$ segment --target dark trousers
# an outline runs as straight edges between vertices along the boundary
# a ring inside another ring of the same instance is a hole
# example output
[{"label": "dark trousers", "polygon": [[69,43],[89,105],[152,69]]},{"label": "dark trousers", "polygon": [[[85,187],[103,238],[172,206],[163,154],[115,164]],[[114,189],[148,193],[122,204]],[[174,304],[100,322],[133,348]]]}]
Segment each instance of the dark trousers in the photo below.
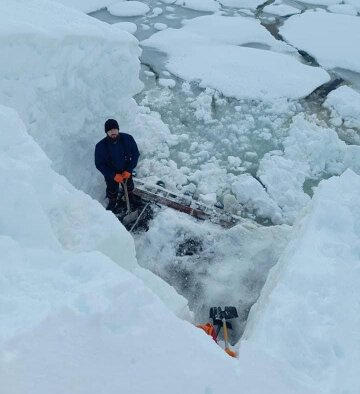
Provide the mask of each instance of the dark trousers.
[{"label": "dark trousers", "polygon": [[[116,182],[112,179],[105,179],[106,183],[106,197],[110,200],[116,200],[118,196],[119,190],[119,183]],[[127,183],[127,188],[129,193],[133,191],[134,187],[134,183],[132,177],[132,176],[126,181]]]}]

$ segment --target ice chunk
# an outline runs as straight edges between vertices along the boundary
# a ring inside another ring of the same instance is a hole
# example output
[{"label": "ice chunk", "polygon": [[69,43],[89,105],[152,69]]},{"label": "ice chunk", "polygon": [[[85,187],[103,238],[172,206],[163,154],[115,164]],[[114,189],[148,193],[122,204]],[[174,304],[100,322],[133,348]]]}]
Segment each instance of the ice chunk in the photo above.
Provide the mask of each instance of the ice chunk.
[{"label": "ice chunk", "polygon": [[119,22],[112,25],[113,26],[122,30],[124,30],[130,33],[130,34],[134,34],[137,30],[137,26],[135,23],[129,22]]},{"label": "ice chunk", "polygon": [[150,11],[150,9],[148,5],[144,3],[137,1],[127,1],[125,2],[120,2],[114,3],[107,7],[108,10],[112,15],[126,17],[132,17],[137,16],[144,15]]},{"label": "ice chunk", "polygon": [[167,29],[168,26],[166,24],[162,23],[155,23],[154,26],[155,29],[159,31],[161,31]]},{"label": "ice chunk", "polygon": [[331,110],[331,115],[334,119],[335,117],[340,116],[344,122],[345,126],[347,127],[360,129],[360,94],[351,88],[347,86],[343,86],[329,93],[327,98],[323,105]]},{"label": "ice chunk", "polygon": [[274,224],[282,223],[282,213],[279,207],[269,196],[262,185],[254,178],[249,174],[243,174],[236,177],[236,181],[232,183],[232,190],[238,201],[243,207],[252,212],[255,212],[258,217],[263,218],[270,218]]},{"label": "ice chunk", "polygon": [[175,87],[176,83],[176,81],[172,79],[169,79],[159,78],[158,82],[160,86],[171,88]]}]

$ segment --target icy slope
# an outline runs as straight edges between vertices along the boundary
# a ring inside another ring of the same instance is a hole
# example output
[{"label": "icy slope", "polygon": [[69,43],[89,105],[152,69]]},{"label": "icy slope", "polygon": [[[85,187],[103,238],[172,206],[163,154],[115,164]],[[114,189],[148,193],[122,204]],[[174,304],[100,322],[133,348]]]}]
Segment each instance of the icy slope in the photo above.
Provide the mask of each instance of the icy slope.
[{"label": "icy slope", "polygon": [[122,127],[132,119],[136,113],[136,105],[131,97],[141,89],[142,85],[138,78],[140,52],[137,41],[132,35],[89,17],[81,12],[65,7],[58,3],[42,0],[21,0],[15,1],[5,0],[0,2],[1,23],[0,28],[0,58],[7,60],[0,63],[0,103],[16,109],[27,126],[29,132],[41,146],[53,163],[54,168],[68,178],[74,185],[83,190],[89,191],[97,184],[101,185],[102,179],[93,165],[93,152],[95,143],[103,136],[103,124],[107,117],[117,117]]},{"label": "icy slope", "polygon": [[360,217],[359,197],[360,193],[360,177],[350,170],[338,177],[334,177],[320,184],[308,208],[307,214],[297,226],[297,234],[276,266],[272,270],[258,302],[252,309],[245,336],[246,340],[244,348],[250,345],[260,349],[265,349],[268,354],[309,385],[316,388],[318,393],[360,393],[358,369],[360,361],[359,329],[360,323],[360,229],[359,225]]}]

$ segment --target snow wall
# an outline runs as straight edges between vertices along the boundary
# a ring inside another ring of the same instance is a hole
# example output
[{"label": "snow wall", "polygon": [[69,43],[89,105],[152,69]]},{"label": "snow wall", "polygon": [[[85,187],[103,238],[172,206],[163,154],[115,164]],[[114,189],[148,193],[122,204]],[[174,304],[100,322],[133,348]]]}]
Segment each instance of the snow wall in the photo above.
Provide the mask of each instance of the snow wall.
[{"label": "snow wall", "polygon": [[272,270],[262,291],[260,298],[251,310],[240,350],[240,361],[242,353],[246,357],[248,347],[264,350],[273,360],[274,365],[281,364],[290,376],[297,376],[298,380],[313,388],[319,393],[360,393],[360,382],[358,376],[358,368],[360,361],[359,326],[360,328],[360,208],[359,204],[360,186],[360,177],[348,169],[343,175],[321,182],[302,219],[297,223],[293,239],[277,264]]},{"label": "snow wall", "polygon": [[79,12],[51,1],[41,0],[32,1],[20,0],[15,2],[3,0],[0,4],[2,19],[0,30],[0,53],[2,61],[0,67],[0,102],[17,110],[26,125],[29,132],[52,160],[54,169],[66,176],[76,187],[89,192],[98,184],[102,184],[102,178],[93,165],[94,144],[104,136],[104,121],[110,117],[117,118],[122,128],[137,114],[136,104],[132,98],[143,87],[138,77],[140,65],[138,57],[140,53],[137,40],[131,35]]}]

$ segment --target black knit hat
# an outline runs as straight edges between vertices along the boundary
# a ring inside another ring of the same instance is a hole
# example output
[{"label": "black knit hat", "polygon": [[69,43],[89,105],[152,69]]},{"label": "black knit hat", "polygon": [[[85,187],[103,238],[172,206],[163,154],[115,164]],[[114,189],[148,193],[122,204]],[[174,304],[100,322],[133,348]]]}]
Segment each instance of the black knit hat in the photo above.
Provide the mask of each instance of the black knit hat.
[{"label": "black knit hat", "polygon": [[106,133],[110,130],[115,129],[119,130],[119,126],[117,121],[113,119],[109,119],[105,122],[104,126],[105,132]]}]

